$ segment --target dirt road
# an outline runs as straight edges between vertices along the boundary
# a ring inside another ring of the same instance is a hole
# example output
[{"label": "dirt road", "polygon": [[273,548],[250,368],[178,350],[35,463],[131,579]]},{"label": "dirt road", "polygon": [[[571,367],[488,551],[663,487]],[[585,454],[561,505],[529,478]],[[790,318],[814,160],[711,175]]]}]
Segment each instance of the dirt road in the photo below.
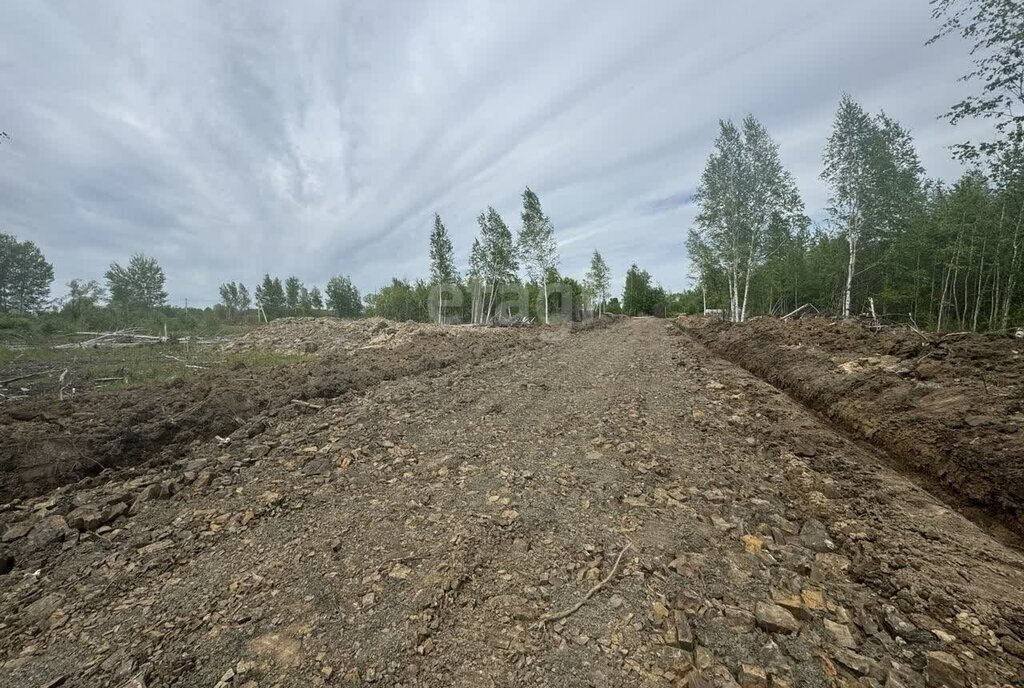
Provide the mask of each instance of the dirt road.
[{"label": "dirt road", "polygon": [[[361,394],[312,408],[271,409],[233,433],[230,444],[199,443],[174,466],[84,489],[66,488],[24,510],[24,529],[6,545],[15,570],[0,579],[0,685],[29,687],[64,677],[63,685],[206,686],[648,686],[1002,685],[1019,682],[1024,638],[1024,558],[889,468],[869,449],[855,445],[780,392],[706,350],[666,320],[631,319],[532,348],[381,382]],[[79,521],[82,509],[55,518],[61,499],[108,510],[98,531]],[[543,616],[570,609],[605,582],[576,612],[546,624]]]}]

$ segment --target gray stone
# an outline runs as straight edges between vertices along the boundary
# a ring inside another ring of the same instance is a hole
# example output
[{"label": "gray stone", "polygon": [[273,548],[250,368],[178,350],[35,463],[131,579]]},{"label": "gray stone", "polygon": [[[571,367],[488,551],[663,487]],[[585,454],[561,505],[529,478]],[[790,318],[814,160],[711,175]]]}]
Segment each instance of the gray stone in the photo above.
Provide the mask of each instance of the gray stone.
[{"label": "gray stone", "polygon": [[66,521],[70,527],[80,531],[93,531],[108,522],[109,518],[109,513],[106,509],[91,505],[85,505],[77,508],[67,515]]},{"label": "gray stone", "polygon": [[0,541],[7,543],[12,542],[28,535],[32,528],[32,524],[27,522],[23,522],[11,526],[4,531],[2,536],[0,536]]},{"label": "gray stone", "polygon": [[827,530],[823,524],[819,521],[814,519],[809,519],[802,527],[800,533],[800,540],[805,547],[819,553],[830,552],[835,549],[835,544],[831,539]]}]

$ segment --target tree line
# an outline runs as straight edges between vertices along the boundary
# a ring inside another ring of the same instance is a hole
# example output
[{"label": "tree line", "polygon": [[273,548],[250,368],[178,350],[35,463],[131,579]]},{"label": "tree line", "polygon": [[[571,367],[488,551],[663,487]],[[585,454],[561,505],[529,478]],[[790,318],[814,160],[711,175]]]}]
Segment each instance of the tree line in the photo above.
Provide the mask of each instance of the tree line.
[{"label": "tree line", "polygon": [[739,124],[723,120],[694,197],[699,210],[687,241],[697,288],[685,298],[726,312],[738,322],[752,314],[782,313],[807,303],[845,317],[863,313],[942,329],[1001,330],[1024,317],[1021,274],[1024,270],[1024,114],[1024,9],[1019,2],[933,0],[934,15],[943,22],[932,42],[957,32],[972,42],[975,69],[965,79],[982,82],[982,93],[955,104],[945,116],[952,123],[979,116],[993,120],[996,139],[955,145],[954,155],[969,167],[952,185],[926,176],[909,131],[885,112],[871,113],[847,94],[841,98],[823,151],[820,177],[830,191],[822,222],[811,223],[792,177],[783,164],[778,147],[761,123],[749,115]]},{"label": "tree line", "polygon": [[[994,139],[957,144],[953,154],[969,167],[952,185],[925,175],[910,132],[886,112],[869,112],[849,94],[840,98],[829,137],[823,142],[820,178],[829,190],[828,204],[813,223],[775,141],[755,116],[721,122],[694,196],[698,212],[686,239],[695,287],[680,294],[669,294],[635,263],[627,270],[622,298],[610,295],[610,268],[596,249],[582,280],[561,273],[554,224],[529,186],[523,191],[520,223],[515,233],[492,206],[480,213],[464,272],[456,268],[452,240],[440,216],[435,214],[429,240],[430,272],[428,279],[398,279],[363,297],[347,276],[336,275],[322,288],[306,285],[298,278],[265,276],[252,292],[241,282],[224,282],[212,315],[224,321],[331,313],[345,318],[369,314],[404,320],[481,323],[520,316],[548,323],[554,315],[576,319],[612,311],[636,315],[722,310],[739,322],[754,314],[781,313],[806,304],[845,316],[865,313],[942,329],[1001,330],[1024,317],[1024,133],[1024,15],[1019,0],[932,0],[933,14],[941,26],[931,43],[955,33],[970,41],[975,68],[964,80],[981,83],[981,92],[953,106],[944,116],[954,124],[969,118],[987,118],[994,123]],[[125,265],[111,264],[103,283],[73,279],[64,298],[48,301],[54,270],[34,243],[0,233],[0,313],[36,313],[51,307],[72,321],[126,321],[168,306],[163,270],[154,259],[137,253]]]}]

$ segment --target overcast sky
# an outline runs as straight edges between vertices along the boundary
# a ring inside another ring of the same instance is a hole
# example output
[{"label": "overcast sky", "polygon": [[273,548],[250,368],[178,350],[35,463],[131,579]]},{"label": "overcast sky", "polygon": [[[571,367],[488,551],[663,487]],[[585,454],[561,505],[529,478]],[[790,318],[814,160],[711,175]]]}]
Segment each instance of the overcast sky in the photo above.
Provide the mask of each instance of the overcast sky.
[{"label": "overcast sky", "polygon": [[820,218],[828,193],[819,180],[821,153],[838,99],[845,90],[873,111],[884,109],[912,130],[929,175],[951,179],[961,172],[946,147],[972,134],[935,119],[969,88],[956,80],[968,67],[966,48],[956,37],[925,48],[935,28],[927,0],[560,2],[415,1],[319,2],[66,1],[5,3],[0,24],[0,126],[12,139],[0,145],[0,230],[37,242],[56,269],[55,296],[69,278],[100,278],[109,263],[139,251],[156,257],[165,268],[172,302],[212,306],[220,281],[240,280],[252,287],[265,272],[322,284],[333,274],[349,274],[364,293],[398,276],[413,278],[427,274],[427,236],[436,210],[453,234],[458,262],[464,267],[479,211],[493,204],[516,229],[523,186],[535,189],[556,227],[564,273],[581,276],[595,247],[610,262],[619,289],[627,265],[636,261],[669,290],[688,284],[684,238],[696,211],[690,201],[720,119],[757,115],[781,146],[782,159],[796,177],[810,216]]}]

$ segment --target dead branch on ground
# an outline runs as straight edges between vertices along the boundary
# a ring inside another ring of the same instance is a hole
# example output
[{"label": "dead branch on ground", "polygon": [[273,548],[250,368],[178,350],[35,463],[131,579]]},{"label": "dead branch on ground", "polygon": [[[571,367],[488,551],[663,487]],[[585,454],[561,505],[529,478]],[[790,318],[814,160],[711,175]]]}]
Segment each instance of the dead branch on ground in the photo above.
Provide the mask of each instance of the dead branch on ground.
[{"label": "dead branch on ground", "polygon": [[29,373],[19,375],[2,380],[0,380],[0,386],[6,386],[11,383],[25,379],[43,375],[50,374],[57,370],[52,368],[45,370]]},{"label": "dead branch on ground", "polygon": [[618,570],[620,562],[625,552],[631,548],[631,544],[628,543],[619,553],[608,576],[588,591],[582,599],[572,606],[560,612],[545,614],[534,624],[534,628],[542,628],[545,624],[568,617],[583,607],[585,603],[604,587],[616,574]]}]

